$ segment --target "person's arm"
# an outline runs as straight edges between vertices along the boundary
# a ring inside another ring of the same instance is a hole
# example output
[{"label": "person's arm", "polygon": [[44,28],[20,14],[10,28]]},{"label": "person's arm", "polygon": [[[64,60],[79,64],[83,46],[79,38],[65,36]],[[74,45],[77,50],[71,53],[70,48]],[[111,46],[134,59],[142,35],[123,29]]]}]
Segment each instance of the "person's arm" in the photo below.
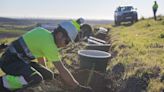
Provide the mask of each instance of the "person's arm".
[{"label": "person's arm", "polygon": [[71,86],[72,88],[72,89],[77,87],[79,84],[74,78],[67,68],[64,66],[62,62],[57,62],[53,63],[58,70],[60,75],[67,85]]},{"label": "person's arm", "polygon": [[38,63],[44,66],[46,66],[46,58],[42,57],[38,57],[40,58],[37,58]]},{"label": "person's arm", "polygon": [[55,65],[55,66],[58,70],[60,74],[60,75],[67,85],[71,86],[74,91],[75,92],[92,92],[92,89],[90,87],[86,87],[81,85],[77,82],[69,71],[63,64],[62,62],[57,62],[53,64]]}]

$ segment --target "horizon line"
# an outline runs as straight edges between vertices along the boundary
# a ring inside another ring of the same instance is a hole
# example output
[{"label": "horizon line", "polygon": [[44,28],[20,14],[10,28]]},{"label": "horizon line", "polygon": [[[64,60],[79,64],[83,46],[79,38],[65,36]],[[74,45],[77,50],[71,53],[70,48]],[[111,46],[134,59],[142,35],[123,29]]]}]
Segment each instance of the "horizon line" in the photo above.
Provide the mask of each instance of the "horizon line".
[{"label": "horizon line", "polygon": [[[59,18],[59,17],[51,18],[51,17],[16,17],[16,16],[0,16],[0,17],[2,17],[2,18],[12,18],[12,19],[52,19],[53,21],[54,19],[59,19],[59,20],[71,20],[71,19],[78,19],[78,18]],[[104,20],[104,21],[114,21],[113,19],[96,19],[96,18],[84,18],[84,19],[86,19],[86,20],[102,20],[103,21]],[[80,18],[80,17],[79,17]],[[83,17],[82,18],[83,18]]]}]

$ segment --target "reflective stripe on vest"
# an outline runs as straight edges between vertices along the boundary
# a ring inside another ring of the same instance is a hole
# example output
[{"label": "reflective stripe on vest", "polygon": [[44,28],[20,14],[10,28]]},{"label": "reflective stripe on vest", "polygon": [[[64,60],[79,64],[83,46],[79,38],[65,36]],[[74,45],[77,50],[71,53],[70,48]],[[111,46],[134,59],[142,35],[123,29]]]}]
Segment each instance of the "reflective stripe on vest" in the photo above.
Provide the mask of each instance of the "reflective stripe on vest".
[{"label": "reflective stripe on vest", "polygon": [[12,53],[15,53],[18,57],[24,61],[26,61],[31,60],[35,58],[27,47],[24,41],[23,40],[22,36],[21,38],[20,38],[8,46],[8,50]]},{"label": "reflective stripe on vest", "polygon": [[34,59],[35,58],[30,51],[26,45],[26,44],[23,39],[22,36],[20,39],[19,37],[19,42],[24,51],[26,55],[26,57],[31,58],[29,59]]},{"label": "reflective stripe on vest", "polygon": [[15,90],[21,88],[26,85],[28,84],[26,80],[25,80],[23,76],[17,76],[7,75],[2,77],[3,82],[3,86],[8,89],[11,90]]},{"label": "reflective stripe on vest", "polygon": [[74,20],[72,20],[72,24],[75,26],[79,33],[80,29],[80,25]]}]

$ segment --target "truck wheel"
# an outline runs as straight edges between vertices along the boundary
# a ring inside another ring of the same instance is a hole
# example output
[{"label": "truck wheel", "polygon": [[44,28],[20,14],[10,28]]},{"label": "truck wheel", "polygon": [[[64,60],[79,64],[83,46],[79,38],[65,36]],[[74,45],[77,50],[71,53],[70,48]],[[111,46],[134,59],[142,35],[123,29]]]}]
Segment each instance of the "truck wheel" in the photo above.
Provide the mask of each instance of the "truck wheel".
[{"label": "truck wheel", "polygon": [[138,17],[137,14],[134,18],[134,21],[137,22],[138,21]]},{"label": "truck wheel", "polygon": [[137,16],[135,21],[137,22],[138,20]]},{"label": "truck wheel", "polygon": [[115,21],[115,25],[118,26],[120,25],[120,22],[119,21]]}]

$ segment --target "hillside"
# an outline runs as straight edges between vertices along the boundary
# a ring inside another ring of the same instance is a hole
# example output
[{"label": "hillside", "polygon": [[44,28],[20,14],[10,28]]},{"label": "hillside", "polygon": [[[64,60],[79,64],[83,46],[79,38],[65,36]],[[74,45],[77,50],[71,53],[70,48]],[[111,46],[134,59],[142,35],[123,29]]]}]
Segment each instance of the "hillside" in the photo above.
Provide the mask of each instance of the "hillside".
[{"label": "hillside", "polygon": [[[108,51],[112,53],[113,57],[111,61],[108,66],[106,75],[107,79],[105,83],[107,82],[107,88],[105,92],[163,92],[164,90],[164,25],[164,17],[162,17],[162,19],[158,21],[154,21],[153,19],[147,19],[141,20],[138,22],[132,25],[123,24],[122,26],[117,26],[117,27],[110,25],[112,24],[106,25],[99,25],[95,27],[97,27],[102,26],[108,28],[112,29],[111,30],[108,35],[109,37],[108,42],[112,43],[111,49]],[[69,54],[65,53],[65,59],[64,59],[68,65],[67,67],[71,70],[75,68],[77,66],[72,63],[78,61],[77,56],[77,54],[75,54],[67,56]],[[53,92],[58,92],[59,89],[62,92],[66,92],[68,91],[61,89],[65,87],[65,86],[60,87],[59,84],[56,86],[57,90],[53,89],[53,87],[48,87],[52,89],[51,90],[47,90],[43,88],[42,87],[43,90],[39,92],[46,90],[46,92],[52,91]],[[77,50],[72,51],[78,51],[78,49],[83,49],[82,47],[78,47],[76,46],[71,48],[67,48],[67,50],[72,50],[72,48]],[[40,87],[44,86],[45,87],[46,87],[43,83]],[[83,76],[85,76],[87,72],[85,72]],[[34,89],[38,91],[39,88]],[[57,83],[59,83],[54,81],[53,83]],[[53,86],[53,84],[50,85]],[[98,78],[97,81],[99,80]]]},{"label": "hillside", "polygon": [[122,26],[116,27],[111,27],[110,25],[106,25],[104,26],[113,28],[110,30],[112,30],[109,34],[111,39],[109,40],[112,44],[111,50],[112,50],[114,57],[111,61],[109,68],[113,68],[116,64],[120,63],[124,65],[125,69],[124,76],[121,77],[126,80],[130,79],[134,81],[129,84],[128,86],[128,84],[124,87],[130,90],[131,89],[132,90],[134,86],[140,86],[140,85],[135,84],[138,83],[139,78],[140,79],[145,81],[141,81],[141,85],[143,85],[141,87],[145,88],[146,92],[163,92],[164,90],[164,40],[164,17],[159,17],[159,21],[154,21],[152,18],[140,20],[140,21],[132,25],[123,24]]},{"label": "hillside", "polygon": [[[158,21],[154,21],[152,18],[139,20],[137,23],[131,25],[127,24],[123,24],[120,26],[115,26],[110,24],[104,25],[106,24],[98,25],[94,26],[95,28],[101,26],[101,27],[110,28],[110,30],[108,34],[108,38],[107,42],[111,43],[111,47],[109,51],[112,55],[112,58],[108,65],[107,70],[107,71],[104,75],[107,77],[106,81],[103,81],[108,85],[104,85],[108,88],[105,92],[164,92],[164,17],[160,17]],[[84,49],[83,43],[76,43],[75,45],[71,45],[61,51],[62,57],[64,58],[63,60],[67,68],[76,76],[77,68],[78,64],[76,63],[80,60],[78,60],[77,51],[81,49]],[[67,86],[62,83],[60,78],[57,78],[57,80],[50,81],[41,83],[40,85],[36,87],[32,87],[22,92],[70,92],[72,91],[68,91]],[[15,32],[19,34],[19,35],[23,34],[21,30],[16,31],[12,30],[14,31],[8,30],[10,31],[1,30],[4,28],[0,28],[0,34],[8,32],[6,33]],[[54,71],[56,71],[52,64],[48,64],[50,68]],[[100,80],[102,76],[99,76],[99,77],[96,81]],[[83,72],[85,76],[88,72]],[[94,85],[98,85],[102,86],[101,84],[96,84]],[[98,75],[97,76],[100,74],[94,73]],[[6,40],[8,40],[7,37]]]}]

